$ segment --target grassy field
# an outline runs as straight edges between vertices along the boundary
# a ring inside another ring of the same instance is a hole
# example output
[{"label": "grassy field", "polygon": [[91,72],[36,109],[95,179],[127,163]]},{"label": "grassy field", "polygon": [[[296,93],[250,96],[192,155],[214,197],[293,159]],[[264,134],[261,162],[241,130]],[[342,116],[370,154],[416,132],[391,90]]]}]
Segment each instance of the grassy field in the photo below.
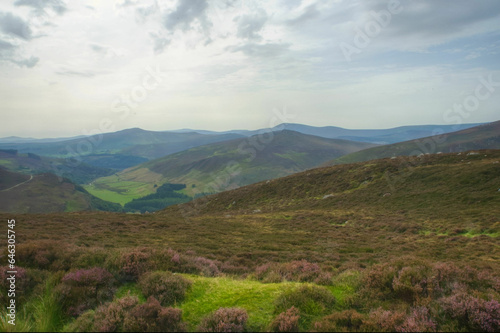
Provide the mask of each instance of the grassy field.
[{"label": "grassy field", "polygon": [[139,198],[155,192],[154,188],[154,184],[139,182],[122,180],[119,175],[112,175],[104,178],[100,178],[88,185],[84,186],[87,191],[98,198],[123,205],[131,200]]},{"label": "grassy field", "polygon": [[[237,279],[225,277],[205,277],[189,274],[180,274],[191,281],[192,285],[187,292],[185,300],[176,306],[182,310],[182,318],[188,325],[190,331],[195,331],[204,317],[214,311],[222,307],[228,308],[235,307],[245,309],[248,314],[247,331],[267,331],[275,315],[276,301],[280,295],[297,289],[302,286],[313,286],[315,284],[294,282],[272,283],[264,283],[250,279]],[[38,332],[58,330],[65,326],[64,331],[69,330],[74,320],[63,315],[61,307],[57,303],[55,295],[55,285],[56,275],[49,277],[40,293],[39,297],[23,304],[18,314],[19,318],[16,327],[9,326],[4,316],[0,317],[0,330],[5,331],[34,331]],[[139,286],[135,283],[126,283],[117,290],[114,297],[115,301],[127,296],[137,296],[140,303],[146,303],[146,298],[142,293]],[[342,295],[351,293],[352,287],[345,285],[333,285],[323,290],[337,296],[338,303],[335,309],[342,310]],[[320,320],[321,316],[312,314],[312,319]]]}]

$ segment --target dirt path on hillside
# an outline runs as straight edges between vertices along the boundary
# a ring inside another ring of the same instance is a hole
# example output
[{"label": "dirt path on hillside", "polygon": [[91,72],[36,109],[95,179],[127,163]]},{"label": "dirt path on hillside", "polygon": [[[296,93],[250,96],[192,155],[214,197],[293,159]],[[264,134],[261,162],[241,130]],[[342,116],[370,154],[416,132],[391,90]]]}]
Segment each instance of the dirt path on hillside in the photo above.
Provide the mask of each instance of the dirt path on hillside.
[{"label": "dirt path on hillside", "polygon": [[2,190],[0,192],[6,192],[10,190],[26,183],[32,180],[33,179],[33,175],[30,175],[30,179],[21,183],[18,184],[10,188]]}]

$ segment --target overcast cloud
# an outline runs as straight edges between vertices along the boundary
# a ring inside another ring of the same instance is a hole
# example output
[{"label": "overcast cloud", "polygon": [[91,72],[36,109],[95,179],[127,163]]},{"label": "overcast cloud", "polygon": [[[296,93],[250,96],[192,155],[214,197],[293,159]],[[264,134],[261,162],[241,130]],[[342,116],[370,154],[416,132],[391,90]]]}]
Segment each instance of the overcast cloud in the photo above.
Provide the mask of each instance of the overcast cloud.
[{"label": "overcast cloud", "polygon": [[500,2],[496,0],[423,0],[419,1],[299,0],[254,1],[250,0],[99,0],[84,1],[41,0],[0,1],[0,113],[2,121],[0,136],[50,137],[80,135],[95,131],[118,130],[133,127],[155,130],[190,128],[218,130],[263,128],[270,126],[277,110],[285,110],[295,117],[284,120],[318,126],[334,125],[349,128],[385,128],[416,124],[447,124],[451,120],[447,111],[473,95],[482,78],[493,82],[493,91],[469,111],[453,118],[465,122],[488,122],[500,119],[500,58]]}]

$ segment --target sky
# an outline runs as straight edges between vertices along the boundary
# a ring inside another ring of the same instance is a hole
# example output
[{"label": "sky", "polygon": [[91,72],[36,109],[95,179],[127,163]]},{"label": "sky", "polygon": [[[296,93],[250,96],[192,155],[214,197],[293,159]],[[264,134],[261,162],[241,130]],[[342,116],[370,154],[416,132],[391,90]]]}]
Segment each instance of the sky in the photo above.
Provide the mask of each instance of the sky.
[{"label": "sky", "polygon": [[417,1],[399,0],[287,0],[265,1],[237,0],[1,0],[0,8],[0,137],[15,136],[41,138],[86,135],[137,127],[157,131],[187,128],[208,130],[255,129],[271,127],[283,122],[322,126],[336,126],[353,129],[388,128],[407,125],[475,123],[500,120],[500,0],[423,0]]}]

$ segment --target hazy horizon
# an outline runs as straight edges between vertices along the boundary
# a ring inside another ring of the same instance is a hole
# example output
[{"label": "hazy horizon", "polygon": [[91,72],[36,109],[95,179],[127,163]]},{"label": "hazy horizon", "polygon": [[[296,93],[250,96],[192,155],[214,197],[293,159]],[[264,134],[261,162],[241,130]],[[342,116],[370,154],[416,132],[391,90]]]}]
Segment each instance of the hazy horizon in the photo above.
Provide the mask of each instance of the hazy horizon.
[{"label": "hazy horizon", "polygon": [[[217,133],[221,133],[243,131],[256,131],[263,130],[269,128],[250,128],[252,129],[236,128],[231,129],[216,131],[218,130],[212,130],[200,128],[184,128],[161,130],[155,130],[138,127],[129,127],[131,128],[117,129],[116,131],[106,132],[99,132],[90,135],[99,134],[113,133],[117,132],[134,129],[138,129],[146,131],[157,132],[168,132],[191,131],[195,132],[198,131],[205,131]],[[332,125],[316,126],[304,124],[294,123],[287,123],[293,125],[301,125],[315,127],[319,128],[326,127],[337,127],[342,128],[348,130],[387,130],[395,128],[413,126],[446,126],[451,124],[431,124],[409,125],[403,125],[394,127],[386,128],[346,128],[338,126]],[[0,139],[4,139],[13,137],[17,137],[23,139],[34,139],[38,140],[49,139],[56,139],[67,138],[69,139],[84,136],[81,134],[73,134],[75,135],[62,136],[58,136],[34,137],[13,135],[9,136],[4,136],[0,137]],[[490,123],[489,121],[484,123],[464,123],[459,125],[472,125]],[[284,125],[284,123],[281,123],[276,126]]]},{"label": "hazy horizon", "polygon": [[493,0],[474,2],[462,0],[424,1],[366,1],[281,0],[268,3],[246,0],[145,0],[88,1],[38,0],[13,0],[0,2],[0,65],[1,137],[57,138],[111,132],[135,127],[155,131],[185,129],[220,131],[268,128],[286,122],[320,127],[335,126],[350,129],[386,129],[411,125],[446,125],[493,122],[499,119],[500,91],[500,2]]}]

